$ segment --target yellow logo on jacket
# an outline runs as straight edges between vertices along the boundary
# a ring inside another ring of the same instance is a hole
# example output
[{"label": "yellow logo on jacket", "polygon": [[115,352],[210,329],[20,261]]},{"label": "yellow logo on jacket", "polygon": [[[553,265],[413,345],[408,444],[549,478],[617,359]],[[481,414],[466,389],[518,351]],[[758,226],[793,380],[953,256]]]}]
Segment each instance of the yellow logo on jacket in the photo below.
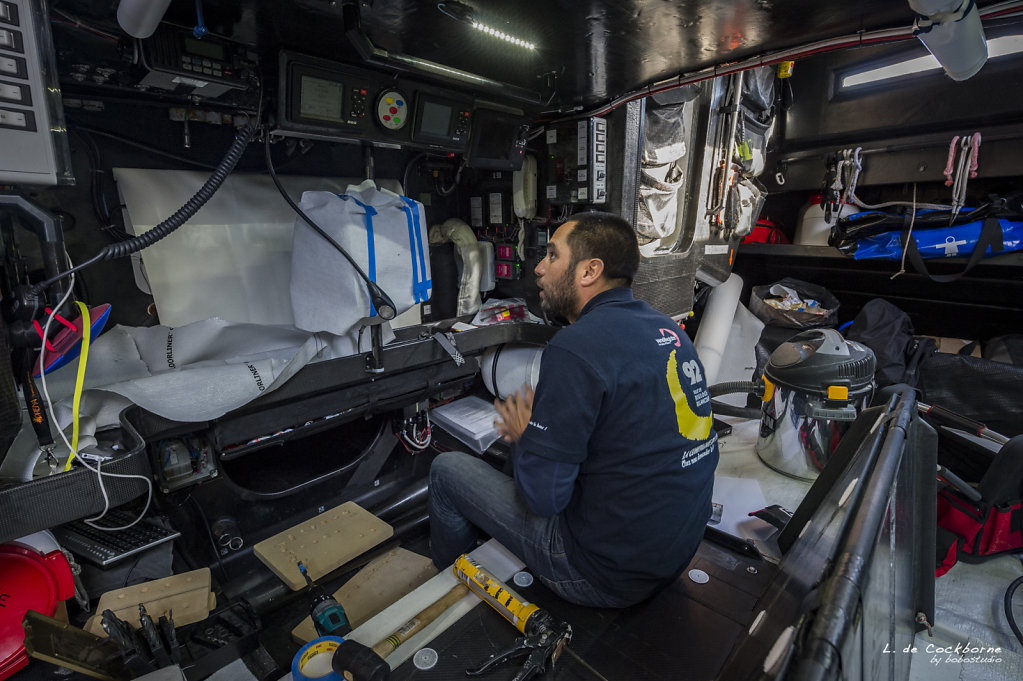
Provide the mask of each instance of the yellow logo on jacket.
[{"label": "yellow logo on jacket", "polygon": [[674,402],[679,432],[682,436],[690,440],[702,440],[707,438],[711,432],[713,421],[713,416],[698,416],[689,405],[687,397],[680,382],[676,357],[676,350],[672,350],[668,359],[666,371],[666,378],[670,394]]}]

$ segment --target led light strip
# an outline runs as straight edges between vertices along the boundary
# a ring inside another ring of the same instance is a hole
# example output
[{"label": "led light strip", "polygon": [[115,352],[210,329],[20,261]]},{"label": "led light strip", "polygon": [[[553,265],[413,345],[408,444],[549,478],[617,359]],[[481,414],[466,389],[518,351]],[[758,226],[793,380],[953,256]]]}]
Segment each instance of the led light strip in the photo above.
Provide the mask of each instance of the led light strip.
[{"label": "led light strip", "polygon": [[472,24],[473,28],[508,42],[530,50],[536,50],[535,44],[512,36],[479,22],[473,21]]}]

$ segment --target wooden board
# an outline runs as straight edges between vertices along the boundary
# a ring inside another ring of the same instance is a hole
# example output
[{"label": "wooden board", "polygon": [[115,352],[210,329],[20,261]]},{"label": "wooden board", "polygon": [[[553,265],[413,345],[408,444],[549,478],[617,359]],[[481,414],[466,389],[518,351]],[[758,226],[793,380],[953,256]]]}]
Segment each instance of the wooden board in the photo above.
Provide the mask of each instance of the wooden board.
[{"label": "wooden board", "polygon": [[136,628],[140,628],[138,604],[144,604],[149,615],[155,622],[173,610],[174,626],[178,627],[206,619],[215,605],[215,595],[210,592],[211,576],[209,567],[106,592],[100,598],[95,610],[96,614],[87,621],[84,629],[98,636],[107,636],[101,625],[101,614],[109,608],[117,617]]},{"label": "wooden board", "polygon": [[392,527],[353,502],[347,502],[256,544],[253,550],[256,557],[293,590],[304,588],[306,583],[297,566],[298,561],[304,562],[311,579],[316,580],[389,538],[393,533]]},{"label": "wooden board", "polygon": [[[357,627],[437,574],[437,570],[430,559],[402,548],[396,548],[371,562],[332,595],[344,609],[352,627]],[[304,644],[318,637],[311,618],[307,617],[291,631],[292,639],[298,643]]]}]

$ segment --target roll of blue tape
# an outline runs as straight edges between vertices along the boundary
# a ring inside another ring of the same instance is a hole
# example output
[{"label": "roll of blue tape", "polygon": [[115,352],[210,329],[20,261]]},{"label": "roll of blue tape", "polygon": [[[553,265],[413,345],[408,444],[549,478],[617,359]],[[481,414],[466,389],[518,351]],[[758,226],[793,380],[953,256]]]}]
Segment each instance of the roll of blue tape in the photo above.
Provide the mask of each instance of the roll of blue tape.
[{"label": "roll of blue tape", "polygon": [[344,640],[342,637],[328,636],[315,639],[301,648],[293,659],[291,671],[294,681],[308,681],[312,679],[321,679],[325,681],[343,681],[342,677],[338,674],[328,665],[326,673],[322,673],[318,664],[307,670],[307,666],[316,655],[327,654],[332,655]]}]

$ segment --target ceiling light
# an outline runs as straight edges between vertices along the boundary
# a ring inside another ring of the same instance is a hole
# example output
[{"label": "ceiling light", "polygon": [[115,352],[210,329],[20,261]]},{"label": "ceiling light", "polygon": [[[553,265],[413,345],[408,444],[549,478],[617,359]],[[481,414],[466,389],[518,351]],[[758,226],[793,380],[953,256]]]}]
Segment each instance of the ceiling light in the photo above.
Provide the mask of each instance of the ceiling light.
[{"label": "ceiling light", "polygon": [[510,43],[531,50],[536,50],[535,44],[507,34],[501,31],[488,26],[479,22],[474,21],[471,25],[474,28]]},{"label": "ceiling light", "polygon": [[456,0],[447,1],[438,3],[437,8],[446,15],[458,21],[466,23],[476,30],[529,50],[536,50],[536,44],[503,32],[479,21],[473,8]]},{"label": "ceiling light", "polygon": [[[862,71],[844,76],[841,80],[841,88],[853,87],[870,83],[877,83],[892,79],[939,69],[942,67],[935,57],[929,54],[925,56],[910,59],[886,66]],[[1009,35],[987,40],[988,59],[992,59],[1023,52],[1023,35]]]}]

